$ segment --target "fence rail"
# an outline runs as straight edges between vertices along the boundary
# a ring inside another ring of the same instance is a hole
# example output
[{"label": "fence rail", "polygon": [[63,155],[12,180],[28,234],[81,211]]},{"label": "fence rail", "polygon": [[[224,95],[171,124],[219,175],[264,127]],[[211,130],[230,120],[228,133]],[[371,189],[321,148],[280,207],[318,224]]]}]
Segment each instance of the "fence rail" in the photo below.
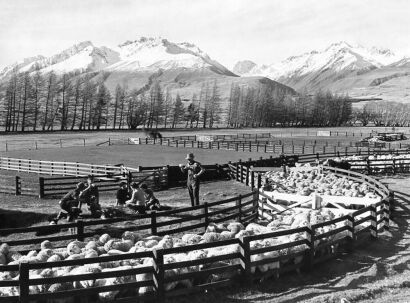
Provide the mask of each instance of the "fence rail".
[{"label": "fence rail", "polygon": [[72,162],[62,162],[38,160],[12,158],[0,157],[0,169],[33,173],[51,175],[74,176],[98,175],[117,174],[122,173],[122,169],[120,166],[108,165],[101,165]]}]

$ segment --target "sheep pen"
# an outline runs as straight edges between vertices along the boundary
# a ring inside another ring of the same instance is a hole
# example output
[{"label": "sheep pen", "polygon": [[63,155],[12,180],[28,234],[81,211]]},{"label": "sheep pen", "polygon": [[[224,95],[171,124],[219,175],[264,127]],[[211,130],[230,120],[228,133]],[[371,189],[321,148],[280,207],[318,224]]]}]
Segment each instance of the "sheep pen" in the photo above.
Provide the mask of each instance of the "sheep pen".
[{"label": "sheep pen", "polygon": [[[351,249],[356,241],[367,232],[375,239],[389,224],[389,192],[382,184],[364,175],[361,183],[353,188],[362,186],[362,191],[373,189],[374,196],[355,197],[366,199],[358,211],[340,206],[347,201],[322,201],[315,195],[310,196],[306,191],[285,193],[280,194],[293,194],[293,198],[287,197],[290,202],[285,209],[276,201],[284,201],[284,196],[278,199],[264,191],[252,193],[252,200],[228,208],[241,210],[229,216],[212,221],[205,210],[201,215],[205,222],[193,227],[205,228],[205,232],[187,233],[188,227],[182,236],[173,236],[166,233],[159,235],[144,235],[135,231],[125,231],[118,239],[105,234],[72,241],[62,247],[55,247],[52,242],[42,239],[40,249],[20,252],[13,250],[13,246],[3,242],[1,249],[4,264],[0,268],[3,273],[2,283],[3,295],[28,301],[66,297],[72,300],[79,296],[87,296],[91,300],[109,301],[117,298],[138,297],[148,299],[152,297],[161,300],[193,292],[202,291],[245,281],[250,284],[256,279],[277,278],[286,272],[310,269],[317,264],[335,256],[343,246]],[[353,181],[351,187],[358,180],[357,176],[350,176],[351,172],[338,170],[333,172],[344,176],[343,182]],[[332,168],[321,167],[322,171],[315,174],[332,175]],[[303,197],[305,204],[293,207],[298,197]],[[219,214],[227,209],[213,211]],[[374,203],[368,203],[368,199],[375,199]],[[329,203],[338,206],[328,207]],[[299,178],[295,173],[294,178]]]}]

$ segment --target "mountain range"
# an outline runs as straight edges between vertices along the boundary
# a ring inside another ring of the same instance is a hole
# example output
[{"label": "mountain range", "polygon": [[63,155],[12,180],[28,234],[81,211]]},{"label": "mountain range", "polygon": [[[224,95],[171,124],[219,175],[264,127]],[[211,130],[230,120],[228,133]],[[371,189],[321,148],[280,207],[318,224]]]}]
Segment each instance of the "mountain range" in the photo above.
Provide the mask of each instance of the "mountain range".
[{"label": "mountain range", "polygon": [[78,74],[91,73],[95,79],[104,81],[107,87],[113,92],[118,84],[125,86],[129,89],[148,89],[155,81],[159,81],[162,87],[173,95],[179,94],[183,100],[190,101],[194,93],[198,94],[204,84],[212,85],[216,80],[222,100],[226,103],[233,83],[241,86],[257,88],[261,86],[267,86],[272,89],[282,90],[286,94],[296,94],[293,89],[262,76],[240,77],[213,59],[199,48],[193,44],[185,42],[181,43],[170,42],[166,39],[142,37],[132,41],[127,41],[115,47],[96,47],[89,41],[79,43],[51,57],[37,56],[25,59],[7,67],[0,71],[0,81],[8,79],[14,71],[31,73],[37,70],[45,74],[53,70],[56,74],[74,72]]},{"label": "mountain range", "polygon": [[342,94],[347,93],[350,97],[363,98],[381,98],[389,101],[410,102],[410,57],[400,57],[390,50],[375,47],[367,48],[360,45],[342,41],[331,45],[320,51],[312,51],[299,55],[290,57],[280,62],[260,65],[248,60],[237,62],[232,71],[240,76],[264,76],[289,86],[298,91],[314,92],[320,89]]},{"label": "mountain range", "polygon": [[380,98],[391,101],[410,102],[410,58],[397,56],[392,50],[374,47],[368,48],[353,43],[343,42],[335,43],[320,51],[312,51],[289,57],[283,61],[269,64],[258,64],[249,60],[244,60],[235,64],[232,71],[213,59],[196,45],[187,42],[177,43],[161,38],[151,38],[141,37],[131,41],[127,41],[115,47],[98,47],[89,41],[79,43],[57,54],[47,57],[39,55],[22,60],[4,68],[0,73],[0,83],[5,82],[14,71],[23,72],[33,72],[37,70],[45,74],[52,71],[58,74],[74,72],[78,75],[89,73],[97,80],[102,80],[112,92],[118,83],[131,89],[149,88],[155,81],[160,81],[161,85],[173,95],[180,94],[183,100],[191,100],[193,94],[198,93],[204,84],[216,80],[223,100],[227,101],[232,84],[249,87],[268,86],[273,89],[279,89],[288,94],[295,94],[295,91],[313,93],[320,89],[340,93],[359,98]]}]

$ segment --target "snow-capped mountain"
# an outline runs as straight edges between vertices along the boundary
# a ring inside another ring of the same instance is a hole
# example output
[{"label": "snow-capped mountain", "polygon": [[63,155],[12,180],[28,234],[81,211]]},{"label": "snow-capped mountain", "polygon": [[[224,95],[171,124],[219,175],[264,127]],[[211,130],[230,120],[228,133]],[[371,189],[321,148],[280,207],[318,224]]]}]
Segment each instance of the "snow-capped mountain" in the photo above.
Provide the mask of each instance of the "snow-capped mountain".
[{"label": "snow-capped mountain", "polygon": [[249,60],[242,60],[244,61],[240,61],[235,64],[232,71],[237,74],[239,75],[243,75],[249,73],[252,69],[256,67],[258,65],[254,62]]},{"label": "snow-capped mountain", "polygon": [[96,47],[89,41],[79,43],[63,51],[48,58],[41,56],[25,59],[22,62],[16,63],[3,69],[0,73],[0,79],[9,75],[11,71],[15,69],[19,72],[31,72],[37,69],[44,73],[52,71],[59,74],[75,71],[81,72],[105,70],[109,72],[128,72],[143,71],[147,72],[162,69],[164,70],[182,68],[195,69],[201,69],[205,68],[210,69],[217,73],[233,76],[235,75],[219,63],[213,60],[204,52],[196,46],[187,42],[179,43],[174,43],[162,38],[150,38],[142,37],[134,41],[128,41],[116,47]]},{"label": "snow-capped mountain", "polygon": [[61,52],[47,58],[42,55],[23,60],[23,63],[16,63],[3,69],[0,73],[0,78],[7,77],[13,69],[17,69],[17,72],[32,72],[38,69],[42,72],[45,73],[52,71],[58,74],[66,73],[76,71],[82,72],[91,71],[97,71],[101,70],[107,66],[118,61],[120,57],[118,53],[106,47],[95,47],[90,41],[86,41],[74,45],[71,47]]},{"label": "snow-capped mountain", "polygon": [[247,76],[265,76],[275,80],[300,77],[317,72],[332,71],[337,73],[349,71],[357,71],[361,72],[377,68],[391,64],[401,59],[388,49],[381,49],[373,47],[369,49],[358,45],[342,41],[331,45],[322,51],[313,51],[297,56],[290,57],[283,61],[267,65],[257,65],[247,72],[239,74]]},{"label": "snow-capped mountain", "polygon": [[253,67],[249,69],[243,68],[243,62],[238,62],[234,69],[236,73],[242,76],[264,76],[300,91],[306,91],[313,93],[319,89],[329,90],[336,93],[346,93],[353,97],[368,98],[375,97],[393,101],[410,102],[410,78],[410,57],[401,57],[388,49],[372,47],[368,48],[353,43],[341,42],[331,44],[331,45],[320,51],[312,51],[296,56],[292,56],[283,61],[267,65],[253,65],[249,63],[245,65]]},{"label": "snow-capped mountain", "polygon": [[165,69],[163,70],[182,68],[196,69],[209,68],[218,73],[229,75],[233,75],[226,67],[213,60],[205,53],[195,45],[186,42],[180,43],[174,43],[162,38],[149,38],[143,37],[133,41],[128,41],[120,45],[115,49],[120,55],[120,60],[116,63],[108,67],[107,70],[112,71],[119,71],[152,70]]}]

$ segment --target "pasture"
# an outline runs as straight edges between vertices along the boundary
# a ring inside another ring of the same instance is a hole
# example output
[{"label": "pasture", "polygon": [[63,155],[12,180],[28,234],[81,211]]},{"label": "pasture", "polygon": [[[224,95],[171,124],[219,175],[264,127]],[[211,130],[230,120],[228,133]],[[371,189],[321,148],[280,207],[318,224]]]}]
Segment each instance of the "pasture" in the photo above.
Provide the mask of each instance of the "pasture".
[{"label": "pasture", "polygon": [[[343,252],[336,258],[315,266],[313,271],[285,275],[277,280],[263,280],[258,284],[240,289],[235,286],[209,292],[204,295],[182,296],[170,302],[239,302],[280,302],[284,303],[299,302],[339,303],[344,298],[351,302],[407,302],[410,295],[408,279],[410,275],[410,266],[408,252],[410,245],[410,175],[398,175],[396,176],[378,176],[377,179],[396,192],[396,212],[387,231],[380,234],[377,241],[367,240],[350,252]],[[8,142],[8,152],[0,153],[4,157],[56,161],[78,162],[100,164],[123,164],[130,167],[145,166],[177,165],[185,162],[184,158],[188,152],[194,152],[198,161],[204,164],[226,163],[230,161],[264,158],[276,155],[255,152],[199,149],[150,145],[133,145],[123,144],[128,137],[137,137],[143,135],[138,132],[89,132],[76,133],[22,134],[0,136],[0,150]],[[0,210],[1,228],[9,227],[45,225],[48,217],[59,210],[56,199],[42,199],[25,196],[15,196],[0,193]],[[340,132],[340,136],[328,137],[315,137],[317,129],[273,129],[219,130],[182,131],[174,132],[164,131],[163,136],[177,136],[199,134],[216,134],[259,133],[268,132],[277,134],[277,139],[301,141],[302,140],[323,140],[331,144],[335,142],[356,142],[371,132],[370,128],[336,128],[331,131]],[[205,182],[201,186],[201,202],[212,202],[251,192],[248,186],[232,181]],[[174,188],[163,191],[159,191],[155,194],[163,204],[176,208],[188,207],[190,203],[186,188]],[[107,193],[102,196],[102,206],[113,205],[113,193]],[[18,172],[8,172],[5,176],[13,177]],[[108,137],[113,141],[112,145],[104,144]],[[395,130],[409,132],[408,128]],[[387,131],[381,127],[378,131]],[[350,132],[344,137],[343,132]]]}]

